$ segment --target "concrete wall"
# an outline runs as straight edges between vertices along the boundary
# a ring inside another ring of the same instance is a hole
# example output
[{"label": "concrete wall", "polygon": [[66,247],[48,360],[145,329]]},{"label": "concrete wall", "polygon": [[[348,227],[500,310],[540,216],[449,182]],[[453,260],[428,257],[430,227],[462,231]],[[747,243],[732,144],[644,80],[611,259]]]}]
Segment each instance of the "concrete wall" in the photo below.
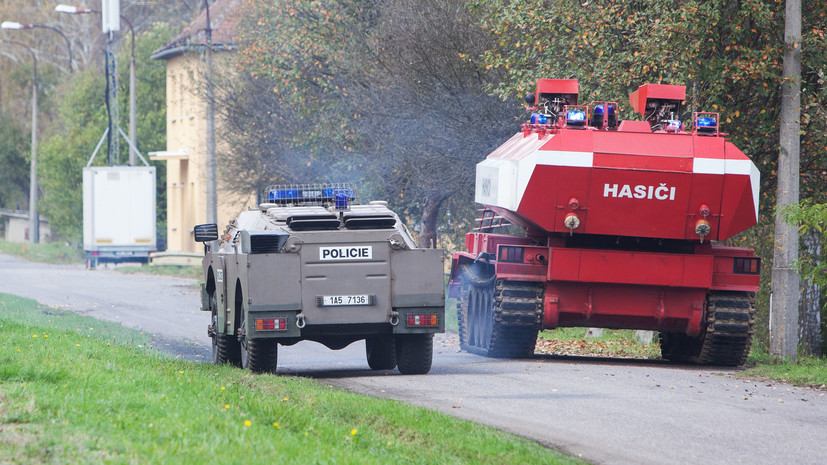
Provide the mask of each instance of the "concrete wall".
[{"label": "concrete wall", "polygon": [[[4,239],[8,242],[29,242],[29,221],[27,217],[17,217],[3,216],[4,228]],[[46,221],[41,219],[39,229],[41,243],[45,243],[50,242],[51,237],[50,224]]]}]

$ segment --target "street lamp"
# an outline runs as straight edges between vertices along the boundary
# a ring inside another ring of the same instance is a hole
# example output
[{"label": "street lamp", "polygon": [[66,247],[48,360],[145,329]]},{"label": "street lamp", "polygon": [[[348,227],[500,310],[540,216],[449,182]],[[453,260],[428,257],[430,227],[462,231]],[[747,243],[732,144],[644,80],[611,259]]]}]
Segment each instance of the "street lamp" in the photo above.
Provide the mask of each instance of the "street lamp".
[{"label": "street lamp", "polygon": [[4,21],[0,26],[0,28],[5,29],[18,30],[40,28],[48,29],[57,33],[62,36],[66,43],[68,52],[68,63],[69,71],[72,72],[72,60],[71,43],[65,34],[58,28],[52,26],[37,24],[28,24],[10,21]]},{"label": "street lamp", "polygon": [[33,61],[32,109],[31,150],[30,182],[29,205],[29,239],[32,244],[39,243],[39,216],[37,210],[38,182],[37,181],[37,150],[38,104],[38,87],[37,64],[36,53],[24,43],[12,40],[0,39],[0,43],[7,43],[25,48],[31,54]]},{"label": "street lamp", "polygon": [[[128,136],[131,142],[129,153],[129,166],[136,166],[136,155],[134,147],[137,147],[136,112],[136,102],[135,51],[135,35],[133,26],[129,20],[121,14],[120,19],[124,21],[130,29],[131,35],[131,49],[129,73],[129,121]],[[101,14],[101,10],[82,8],[64,4],[60,4],[55,7],[56,12],[71,14]]]}]

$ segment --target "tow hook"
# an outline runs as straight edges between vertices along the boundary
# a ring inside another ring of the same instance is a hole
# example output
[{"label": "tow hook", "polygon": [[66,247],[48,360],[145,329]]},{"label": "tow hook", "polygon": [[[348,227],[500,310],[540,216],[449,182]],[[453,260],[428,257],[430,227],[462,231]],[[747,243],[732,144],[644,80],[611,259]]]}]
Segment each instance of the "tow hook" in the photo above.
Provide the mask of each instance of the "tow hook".
[{"label": "tow hook", "polygon": [[208,337],[213,338],[215,335],[216,334],[214,326],[211,323],[209,326],[208,324],[207,333]]}]

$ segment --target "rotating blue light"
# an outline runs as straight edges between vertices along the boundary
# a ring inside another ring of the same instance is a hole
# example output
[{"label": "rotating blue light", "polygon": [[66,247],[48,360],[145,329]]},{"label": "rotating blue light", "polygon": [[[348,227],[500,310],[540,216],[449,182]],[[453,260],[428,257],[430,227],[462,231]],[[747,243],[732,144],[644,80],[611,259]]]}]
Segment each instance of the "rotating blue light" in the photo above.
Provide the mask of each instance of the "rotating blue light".
[{"label": "rotating blue light", "polygon": [[712,117],[698,117],[696,121],[696,125],[698,129],[705,128],[713,129],[717,126],[717,122],[716,118]]},{"label": "rotating blue light", "polygon": [[[597,105],[596,107],[595,105],[593,112],[595,116],[602,116],[604,113],[603,105]],[[614,106],[609,106],[609,115],[612,116],[615,114],[615,110]]]},{"label": "rotating blue light", "polygon": [[549,121],[548,120],[547,116],[539,113],[532,113],[530,121],[533,124],[545,124]]}]

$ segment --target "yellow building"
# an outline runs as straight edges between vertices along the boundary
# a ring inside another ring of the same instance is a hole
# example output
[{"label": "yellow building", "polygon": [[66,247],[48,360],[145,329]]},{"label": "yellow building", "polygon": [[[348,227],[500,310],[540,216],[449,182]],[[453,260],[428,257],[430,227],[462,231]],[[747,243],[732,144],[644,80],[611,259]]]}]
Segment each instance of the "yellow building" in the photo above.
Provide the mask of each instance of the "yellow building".
[{"label": "yellow building", "polygon": [[[167,161],[167,250],[177,252],[201,252],[201,245],[193,241],[193,226],[207,222],[206,183],[206,101],[204,97],[205,81],[205,48],[206,10],[169,43],[153,53],[151,59],[166,60],[167,151],[150,153],[151,159]],[[217,74],[233,65],[235,45],[234,40],[241,0],[217,0],[210,5],[210,20],[213,48],[213,67]],[[220,230],[241,211],[255,205],[255,195],[235,195],[222,185],[221,173],[217,172],[217,219]],[[216,154],[226,153],[227,147],[216,137]],[[217,115],[216,127],[222,123]]]}]

